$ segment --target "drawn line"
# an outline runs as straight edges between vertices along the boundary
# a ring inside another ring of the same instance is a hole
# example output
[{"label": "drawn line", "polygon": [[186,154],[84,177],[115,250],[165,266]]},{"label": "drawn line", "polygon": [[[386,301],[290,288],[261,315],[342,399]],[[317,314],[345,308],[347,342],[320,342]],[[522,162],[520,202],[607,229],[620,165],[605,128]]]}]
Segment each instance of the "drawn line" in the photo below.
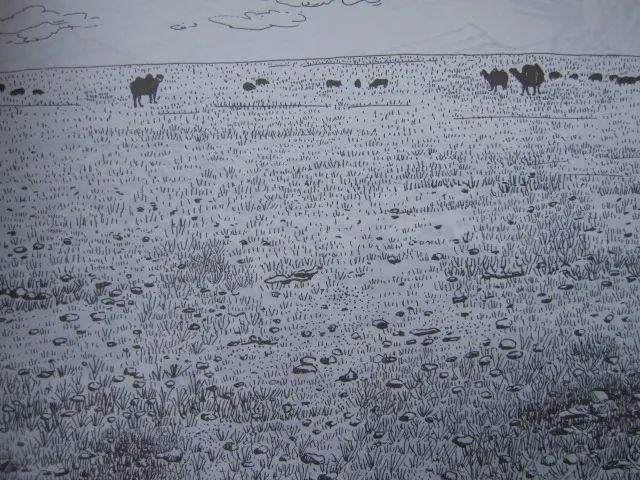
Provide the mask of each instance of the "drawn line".
[{"label": "drawn line", "polygon": [[19,108],[36,107],[64,107],[81,106],[78,104],[67,103],[65,104],[0,104],[0,107],[15,107]]},{"label": "drawn line", "polygon": [[454,120],[464,120],[487,119],[505,119],[509,118],[520,119],[528,119],[551,120],[595,120],[595,117],[562,117],[540,116],[529,116],[507,115],[500,115],[496,116],[477,116],[457,117],[453,117]]},{"label": "drawn line", "polygon": [[[169,66],[180,65],[225,65],[248,64],[258,64],[278,62],[293,62],[350,59],[359,58],[363,59],[372,58],[410,57],[427,58],[464,57],[472,58],[477,57],[502,57],[543,56],[551,56],[585,58],[589,57],[632,58],[640,58],[640,55],[616,54],[571,54],[555,52],[537,52],[500,53],[477,53],[425,54],[408,53],[388,54],[381,54],[322,57],[294,58],[289,58],[254,60],[242,60],[219,62],[170,62],[152,63],[98,64],[79,66],[64,66],[28,68],[0,71],[1,74],[17,73],[27,71],[33,71],[63,69],[79,69],[100,68]],[[362,65],[373,64],[369,62]]]},{"label": "drawn line", "polygon": [[398,105],[390,104],[370,104],[352,105],[348,106],[349,109],[356,108],[377,107],[407,107],[412,106],[408,103],[406,104],[396,104]]},{"label": "drawn line", "polygon": [[612,177],[625,177],[625,175],[619,174],[589,173],[567,173],[563,172],[561,173],[565,175],[580,176],[593,176]]},{"label": "drawn line", "polygon": [[[267,105],[209,105],[206,107],[215,108],[242,109],[260,109],[289,108],[328,108],[330,105],[318,104],[271,104]],[[191,115],[205,112],[193,111],[178,111],[176,112],[159,112],[160,115]]]},{"label": "drawn line", "polygon": [[433,63],[433,60],[409,60],[405,61],[384,61],[363,63],[345,62],[331,62],[313,63],[302,65],[302,67],[309,67],[329,65],[359,66],[378,65],[382,65],[387,64],[392,65],[414,63]]}]

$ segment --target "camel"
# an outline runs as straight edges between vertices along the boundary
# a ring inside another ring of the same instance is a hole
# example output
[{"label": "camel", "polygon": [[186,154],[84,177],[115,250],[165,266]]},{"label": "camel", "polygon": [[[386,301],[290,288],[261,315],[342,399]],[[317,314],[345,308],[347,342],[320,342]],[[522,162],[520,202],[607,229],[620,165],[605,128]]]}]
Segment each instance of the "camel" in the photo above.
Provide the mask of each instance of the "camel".
[{"label": "camel", "polygon": [[537,93],[540,94],[540,86],[544,81],[544,73],[539,64],[531,65],[528,64],[523,66],[522,71],[518,71],[516,68],[512,68],[508,71],[522,84],[522,96],[526,90],[528,95],[530,96],[529,87],[533,87],[533,95]]},{"label": "camel", "polygon": [[158,74],[155,78],[149,73],[145,78],[137,77],[134,81],[130,83],[130,88],[134,102],[134,108],[138,106],[142,107],[141,98],[144,95],[149,95],[149,103],[156,103],[156,96],[159,84],[163,81],[164,78],[162,74]]},{"label": "camel", "polygon": [[489,74],[484,68],[481,72],[481,76],[489,83],[489,91],[497,91],[497,86],[502,86],[503,90],[507,88],[508,80],[508,74],[503,70],[499,70],[495,67]]},{"label": "camel", "polygon": [[598,73],[594,73],[589,76],[589,80],[592,81],[602,81],[603,77],[602,74]]},{"label": "camel", "polygon": [[549,78],[550,80],[554,80],[562,78],[562,74],[556,71],[553,71],[549,73]]}]

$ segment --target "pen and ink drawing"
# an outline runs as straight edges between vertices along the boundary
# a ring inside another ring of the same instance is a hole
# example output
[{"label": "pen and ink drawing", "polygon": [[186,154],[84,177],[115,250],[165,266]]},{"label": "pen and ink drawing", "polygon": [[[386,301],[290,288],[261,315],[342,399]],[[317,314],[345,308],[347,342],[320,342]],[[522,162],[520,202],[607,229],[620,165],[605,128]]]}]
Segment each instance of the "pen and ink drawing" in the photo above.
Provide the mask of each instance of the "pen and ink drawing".
[{"label": "pen and ink drawing", "polygon": [[[640,294],[640,116],[640,56],[606,54],[517,53],[505,52],[315,56],[269,60],[138,63],[4,69],[0,91],[0,476],[4,478],[298,480],[636,479],[640,474]],[[175,19],[160,26],[186,45],[208,28],[258,41],[271,35],[292,35],[326,15],[382,15],[390,2],[260,0],[258,8]],[[70,15],[35,6],[0,16],[0,35],[10,35],[13,49],[60,41],[94,13]],[[45,21],[53,36],[27,34],[2,24],[26,13],[34,29]],[[451,30],[465,48],[487,39],[476,27]],[[73,35],[98,35],[103,25],[73,31]],[[108,22],[108,9],[96,12]]]}]

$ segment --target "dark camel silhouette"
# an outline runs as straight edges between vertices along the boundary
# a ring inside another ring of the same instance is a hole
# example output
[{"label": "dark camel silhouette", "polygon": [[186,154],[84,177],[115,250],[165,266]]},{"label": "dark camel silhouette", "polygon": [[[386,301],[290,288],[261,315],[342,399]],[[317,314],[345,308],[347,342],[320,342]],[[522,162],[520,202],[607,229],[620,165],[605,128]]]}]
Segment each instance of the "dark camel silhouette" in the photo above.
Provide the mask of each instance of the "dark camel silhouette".
[{"label": "dark camel silhouette", "polygon": [[569,78],[573,80],[577,80],[579,78],[578,74],[574,73],[569,76]]},{"label": "dark camel silhouette", "polygon": [[540,86],[544,81],[544,73],[539,64],[532,65],[528,64],[523,66],[522,71],[518,71],[516,68],[512,68],[508,71],[522,84],[522,95],[526,91],[530,96],[529,87],[533,87],[533,95],[540,92]]},{"label": "dark camel silhouette", "polygon": [[555,80],[561,78],[562,78],[562,74],[556,71],[553,71],[549,73],[549,79],[551,80]]},{"label": "dark camel silhouette", "polygon": [[481,72],[481,76],[489,83],[489,91],[497,91],[497,86],[502,86],[503,90],[507,88],[508,80],[508,74],[503,70],[498,70],[495,67],[489,74],[484,68]]},{"label": "dark camel silhouette", "polygon": [[616,81],[618,77],[618,75],[614,74],[610,75],[609,76],[609,80],[612,81]]},{"label": "dark camel silhouette", "polygon": [[150,73],[145,78],[137,77],[134,81],[130,83],[130,88],[134,102],[134,107],[141,106],[142,108],[141,97],[148,94],[150,103],[156,103],[156,97],[159,84],[164,80],[163,75],[159,74],[154,78]]},{"label": "dark camel silhouette", "polygon": [[598,73],[594,73],[589,76],[589,80],[592,81],[602,81],[603,77],[602,74]]},{"label": "dark camel silhouette", "polygon": [[331,79],[326,81],[326,87],[328,88],[337,87],[341,87],[342,85],[341,81],[339,80],[331,80]]}]

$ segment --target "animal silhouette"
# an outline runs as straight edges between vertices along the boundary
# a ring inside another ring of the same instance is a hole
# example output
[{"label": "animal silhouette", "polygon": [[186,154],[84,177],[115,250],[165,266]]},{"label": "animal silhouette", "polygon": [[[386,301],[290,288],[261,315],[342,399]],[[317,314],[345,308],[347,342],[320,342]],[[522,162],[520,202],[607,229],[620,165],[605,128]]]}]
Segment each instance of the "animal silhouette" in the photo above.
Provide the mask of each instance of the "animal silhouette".
[{"label": "animal silhouette", "polygon": [[251,91],[255,89],[256,88],[255,84],[254,84],[250,82],[245,82],[243,85],[243,89],[246,91]]},{"label": "animal silhouette", "polygon": [[357,88],[361,88],[361,83],[360,79],[356,79],[354,83],[354,86]]},{"label": "animal silhouette", "polygon": [[569,76],[569,78],[573,80],[577,80],[579,78],[578,74],[574,73]]},{"label": "animal silhouette", "polygon": [[618,75],[614,74],[610,75],[609,76],[609,80],[612,81],[616,81],[618,77]]},{"label": "animal silhouette", "polygon": [[10,93],[11,96],[24,95],[25,93],[25,89],[23,88],[19,88],[12,90]]},{"label": "animal silhouette", "polygon": [[376,88],[380,86],[382,86],[386,88],[388,85],[388,80],[383,78],[376,78],[369,86],[369,88]]},{"label": "animal silhouette", "polygon": [[503,90],[507,88],[508,80],[508,74],[503,70],[499,70],[495,67],[489,74],[484,68],[481,72],[481,76],[489,83],[489,91],[497,91],[497,86],[502,86]]},{"label": "animal silhouette", "polygon": [[339,80],[331,80],[331,79],[326,81],[326,87],[328,88],[337,87],[341,87],[342,85],[341,81]]},{"label": "animal silhouette", "polygon": [[533,86],[533,95],[540,92],[540,86],[544,81],[544,73],[539,64],[532,65],[528,64],[522,67],[522,71],[518,71],[516,68],[512,68],[508,71],[522,84],[522,90],[521,94],[523,95],[525,91],[530,95],[529,88]]},{"label": "animal silhouette", "polygon": [[619,85],[630,85],[634,84],[638,81],[638,77],[628,76],[621,76],[623,77],[618,77],[615,82]]},{"label": "animal silhouette", "polygon": [[262,78],[258,78],[257,80],[256,78],[255,85],[258,86],[264,86],[269,84],[269,81],[266,79]]},{"label": "animal silhouette", "polygon": [[5,84],[4,83],[0,83],[0,92],[4,92],[5,88]]},{"label": "animal silhouette", "polygon": [[589,80],[592,81],[602,81],[603,77],[602,74],[598,73],[594,73],[589,76]]},{"label": "animal silhouette", "polygon": [[130,88],[133,98],[134,104],[134,108],[138,106],[142,107],[141,98],[144,95],[149,95],[149,103],[156,103],[156,97],[159,84],[163,81],[164,78],[162,74],[158,74],[155,78],[150,74],[143,78],[137,76],[134,81],[130,83]]},{"label": "animal silhouette", "polygon": [[32,92],[33,95],[43,95],[44,93],[44,91],[40,89],[33,89]]},{"label": "animal silhouette", "polygon": [[562,74],[556,71],[553,71],[549,73],[549,78],[550,80],[554,80],[562,78]]}]

